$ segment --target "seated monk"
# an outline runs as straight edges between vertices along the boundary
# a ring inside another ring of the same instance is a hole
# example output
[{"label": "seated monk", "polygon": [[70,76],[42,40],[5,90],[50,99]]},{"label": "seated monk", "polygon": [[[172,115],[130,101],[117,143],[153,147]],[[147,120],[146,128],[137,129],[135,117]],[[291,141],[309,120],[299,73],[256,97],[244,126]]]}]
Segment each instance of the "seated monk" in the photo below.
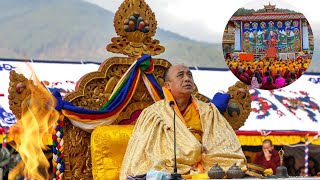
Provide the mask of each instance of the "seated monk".
[{"label": "seated monk", "polygon": [[220,113],[216,106],[211,103],[205,103],[195,98],[192,94],[195,87],[193,78],[190,69],[183,65],[174,65],[167,70],[163,90],[165,98],[144,109],[140,115],[137,121],[130,140],[124,157],[120,174],[120,179],[123,180],[130,176],[134,176],[144,174],[151,170],[162,171],[172,173],[174,166],[174,153],[173,146],[174,142],[173,125],[173,111],[169,104],[170,101],[174,101],[174,108],[176,112],[177,165],[178,173],[184,174],[207,173],[216,161],[225,171],[235,163],[243,169],[245,166],[246,161],[239,142],[235,133],[227,121]]}]

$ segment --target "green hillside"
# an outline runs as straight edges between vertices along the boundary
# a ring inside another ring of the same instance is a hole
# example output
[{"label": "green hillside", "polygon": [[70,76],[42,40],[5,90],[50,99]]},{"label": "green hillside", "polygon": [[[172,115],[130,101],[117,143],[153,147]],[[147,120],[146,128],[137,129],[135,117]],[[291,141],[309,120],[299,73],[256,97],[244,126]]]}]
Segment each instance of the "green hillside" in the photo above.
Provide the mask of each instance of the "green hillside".
[{"label": "green hillside", "polygon": [[[104,9],[92,4],[78,0],[8,0],[4,1],[0,1],[0,22],[1,26],[0,37],[0,58],[26,58],[56,60],[87,60],[100,62],[109,57],[117,55],[107,52],[105,49],[106,45],[110,43],[110,39],[116,35],[114,31],[113,22],[114,14]],[[225,67],[221,48],[221,44],[211,44],[194,41],[176,34],[158,28],[155,38],[160,40],[161,44],[166,47],[166,52],[158,57],[169,59],[172,62],[183,62],[188,65],[209,66],[214,66]]]},{"label": "green hillside", "polygon": [[[0,58],[25,58],[53,60],[95,61],[100,62],[112,56],[117,56],[119,55],[107,52],[105,48],[107,44],[109,44],[112,37],[116,36],[113,24],[113,13],[102,8],[84,1],[78,0],[4,0],[0,2]],[[223,55],[221,44],[213,44],[195,41],[189,39],[178,34],[167,31],[161,29],[159,23],[155,38],[160,40],[161,44],[166,47],[166,52],[156,57],[168,59],[171,63],[184,63],[191,66],[212,67],[221,67],[226,68]]]}]

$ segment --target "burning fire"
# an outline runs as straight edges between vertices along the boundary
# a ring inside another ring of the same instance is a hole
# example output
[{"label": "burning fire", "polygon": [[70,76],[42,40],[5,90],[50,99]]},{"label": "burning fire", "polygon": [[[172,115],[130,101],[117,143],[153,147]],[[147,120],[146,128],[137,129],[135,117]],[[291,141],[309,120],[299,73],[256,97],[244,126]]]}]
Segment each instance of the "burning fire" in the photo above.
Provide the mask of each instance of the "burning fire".
[{"label": "burning fire", "polygon": [[[19,128],[19,133],[15,134],[13,138],[15,142],[15,148],[19,153],[21,157],[24,164],[24,172],[25,177],[38,180],[49,179],[48,169],[50,165],[43,151],[48,148],[45,145],[45,140],[47,140],[49,135],[51,138],[55,121],[59,118],[59,113],[54,109],[56,104],[56,100],[51,94],[40,82],[35,75],[33,70],[31,69],[30,65],[28,65],[32,72],[31,78],[34,85],[26,85],[30,88],[31,94],[22,104],[22,115],[15,126]],[[28,83],[32,83],[30,80]]]}]

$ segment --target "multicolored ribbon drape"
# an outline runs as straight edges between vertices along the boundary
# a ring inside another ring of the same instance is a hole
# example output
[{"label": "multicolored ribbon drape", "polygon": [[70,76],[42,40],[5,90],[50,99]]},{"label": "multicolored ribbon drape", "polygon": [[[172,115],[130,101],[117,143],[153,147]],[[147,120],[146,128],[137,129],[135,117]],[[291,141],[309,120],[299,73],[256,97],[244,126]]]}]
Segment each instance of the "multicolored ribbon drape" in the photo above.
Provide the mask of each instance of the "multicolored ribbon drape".
[{"label": "multicolored ribbon drape", "polygon": [[53,166],[52,180],[59,180],[63,178],[64,168],[65,170],[64,153],[64,140],[63,142],[64,133],[63,129],[64,125],[64,117],[62,114],[59,118],[59,119],[55,124],[55,134],[52,135],[53,145],[52,144],[53,158],[52,160]]},{"label": "multicolored ribbon drape", "polygon": [[2,144],[2,148],[5,148],[7,145],[7,140],[8,132],[8,128],[4,128],[4,129],[2,133],[3,137]]},{"label": "multicolored ribbon drape", "polygon": [[55,128],[56,133],[52,135],[53,143],[53,170],[52,179],[57,180],[62,179],[65,167],[64,158],[64,144],[63,137],[65,132],[63,131],[64,123],[64,117],[66,117],[76,126],[84,130],[88,130],[89,131],[95,128],[96,126],[104,124],[105,125],[112,124],[114,121],[130,101],[135,91],[141,76],[150,94],[155,101],[163,99],[163,93],[161,88],[152,73],[154,67],[154,63],[150,55],[143,55],[134,62],[123,76],[115,87],[107,103],[100,108],[100,110],[93,110],[77,107],[67,101],[62,100],[62,97],[58,91],[53,93],[57,100],[56,110],[61,112],[61,116],[56,123]]},{"label": "multicolored ribbon drape", "polygon": [[61,95],[57,92],[52,93],[58,101],[56,108],[56,110],[60,111],[76,126],[80,128],[88,131],[93,130],[96,126],[101,125],[108,125],[113,123],[114,121],[130,101],[135,91],[141,76],[143,80],[153,99],[156,101],[163,99],[163,95],[162,90],[152,73],[154,67],[154,63],[150,55],[144,54],[138,59],[134,62],[120,80],[116,86],[114,90],[106,104],[102,106],[100,110],[93,110],[82,108],[76,107],[71,103],[67,101],[62,100]]},{"label": "multicolored ribbon drape", "polygon": [[305,159],[304,163],[305,161],[305,166],[304,173],[305,171],[305,176],[308,176],[309,174],[308,170],[309,162],[309,142],[308,138],[309,140],[309,136],[308,133],[305,137],[305,156],[304,161]]},{"label": "multicolored ribbon drape", "polygon": [[[162,89],[152,73],[154,69],[154,63],[150,55],[144,54],[133,63],[118,82],[110,96],[110,99],[98,110],[93,110],[76,107],[71,103],[62,99],[62,97],[58,91],[53,93],[57,100],[56,110],[61,112],[61,117],[57,122],[55,128],[56,132],[53,136],[53,171],[52,180],[62,179],[65,166],[64,159],[64,145],[63,137],[65,132],[63,131],[64,121],[64,117],[68,118],[72,124],[84,130],[89,131],[100,125],[109,125],[113,123],[130,101],[136,89],[140,79],[142,79],[151,96],[155,102],[165,98]],[[225,96],[220,96],[211,102],[215,103],[220,102],[221,106],[217,106],[221,112],[221,108],[226,107],[228,101],[230,97],[229,95]]]}]

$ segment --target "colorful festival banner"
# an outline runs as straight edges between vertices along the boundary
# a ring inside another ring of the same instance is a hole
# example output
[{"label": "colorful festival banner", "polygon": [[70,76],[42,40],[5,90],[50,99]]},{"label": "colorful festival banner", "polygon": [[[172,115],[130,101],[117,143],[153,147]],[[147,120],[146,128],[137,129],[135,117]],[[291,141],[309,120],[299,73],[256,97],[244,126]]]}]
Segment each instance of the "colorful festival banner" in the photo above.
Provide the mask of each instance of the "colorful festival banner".
[{"label": "colorful festival banner", "polygon": [[265,54],[269,46],[268,42],[272,40],[276,41],[276,48],[278,53],[282,53],[299,52],[301,51],[301,36],[302,38],[300,19],[295,19],[291,20],[276,20],[258,21],[242,22],[242,39],[243,39],[242,43],[243,51],[249,53],[260,54],[258,53]]},{"label": "colorful festival banner", "polygon": [[[245,131],[263,131],[267,130],[276,131],[309,131],[318,132],[320,129],[320,92],[320,73],[318,74],[304,74],[294,83],[282,89],[271,91],[252,89],[250,91],[252,98],[252,106],[253,110],[245,124],[240,130]],[[64,63],[41,63],[33,62],[31,65],[39,80],[51,91],[58,89],[62,96],[67,92],[73,91],[77,80],[87,73],[98,70],[99,65],[90,63],[86,64]],[[213,70],[192,70],[193,76],[200,93],[212,98],[216,92],[227,92],[229,86],[235,84],[238,79],[228,70],[215,69]],[[1,85],[0,88],[0,117],[2,127],[9,126],[15,121],[8,104],[9,70],[3,68],[0,72]],[[19,72],[24,72],[25,76],[30,78],[30,70],[26,71],[26,66],[24,62],[12,61],[0,61],[0,66],[6,63],[6,67],[11,67]]]},{"label": "colorful festival banner", "polygon": [[12,113],[8,112],[0,105],[0,127],[9,127],[16,123],[16,119],[14,115]]}]

